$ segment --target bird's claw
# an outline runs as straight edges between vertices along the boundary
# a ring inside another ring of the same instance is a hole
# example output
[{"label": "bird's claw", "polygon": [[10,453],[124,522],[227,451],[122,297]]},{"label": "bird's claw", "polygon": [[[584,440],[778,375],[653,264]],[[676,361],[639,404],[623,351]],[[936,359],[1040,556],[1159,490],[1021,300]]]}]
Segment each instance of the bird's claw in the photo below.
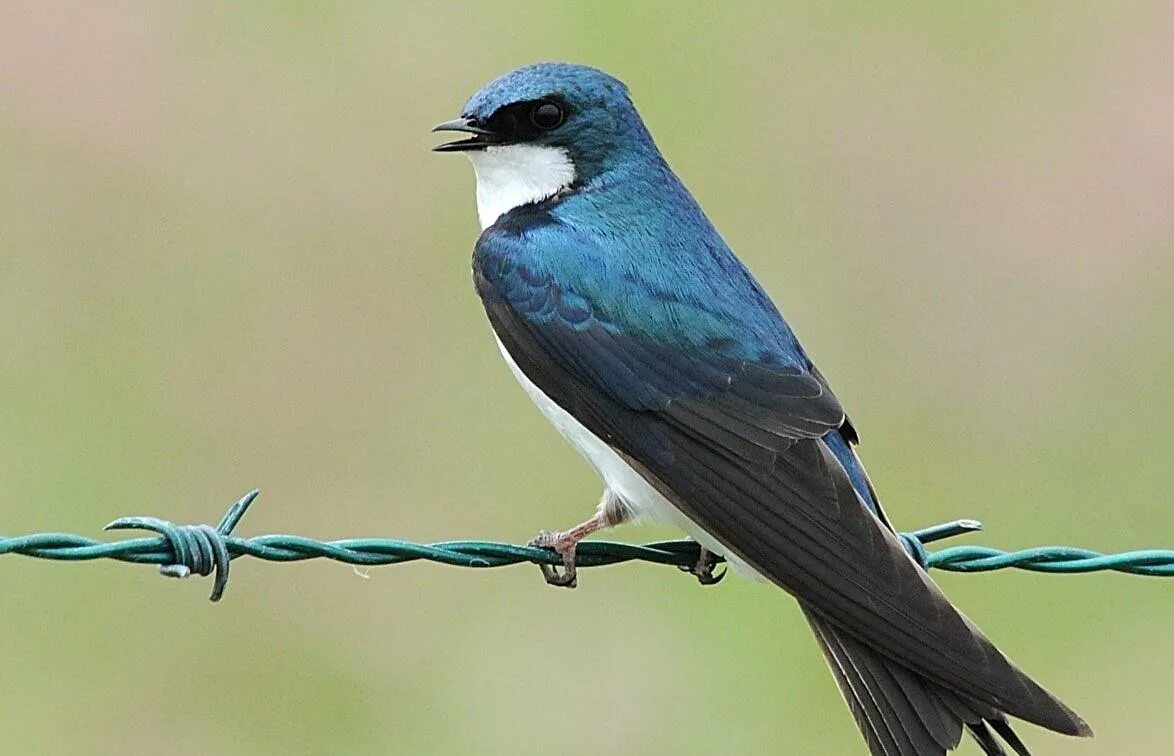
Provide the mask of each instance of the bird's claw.
[{"label": "bird's claw", "polygon": [[554,565],[540,563],[539,567],[547,584],[558,587],[577,588],[577,574],[575,562],[576,542],[565,533],[542,531],[527,544],[534,547],[551,549],[562,557],[563,565],[562,572]]},{"label": "bird's claw", "polygon": [[721,572],[715,574],[714,570],[718,562],[717,556],[702,546],[697,562],[690,566],[678,566],[682,571],[687,572],[695,576],[699,583],[704,586],[715,585],[723,580],[727,572],[727,568],[723,568]]}]

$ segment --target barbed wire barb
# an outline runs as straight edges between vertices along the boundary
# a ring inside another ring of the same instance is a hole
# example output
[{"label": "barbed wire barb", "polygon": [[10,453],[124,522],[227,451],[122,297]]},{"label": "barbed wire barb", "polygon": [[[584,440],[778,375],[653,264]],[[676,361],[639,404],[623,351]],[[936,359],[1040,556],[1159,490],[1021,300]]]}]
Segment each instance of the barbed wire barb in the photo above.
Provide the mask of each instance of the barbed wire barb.
[{"label": "barbed wire barb", "polygon": [[214,602],[219,601],[227,585],[232,556],[225,540],[247,512],[248,508],[260,494],[259,489],[254,489],[238,500],[230,507],[216,528],[203,524],[180,526],[159,518],[137,516],[120,518],[106,525],[103,530],[135,529],[146,530],[158,533],[164,539],[174,555],[173,562],[158,565],[160,573],[168,577],[185,578],[194,573],[203,576],[215,574],[210,600]]},{"label": "barbed wire barb", "polygon": [[[357,566],[379,566],[425,561],[472,568],[494,568],[523,563],[560,565],[563,559],[550,549],[479,540],[457,540],[426,544],[394,539],[370,538],[323,541],[295,535],[264,535],[247,538],[231,535],[260,493],[254,489],[231,505],[216,527],[206,524],[178,525],[156,517],[137,516],[115,519],[105,530],[145,530],[157,535],[106,542],[66,533],[43,533],[7,538],[0,535],[0,553],[57,561],[82,561],[102,559],[157,565],[162,575],[179,578],[214,575],[210,601],[219,601],[226,589],[232,560],[244,556],[277,563],[324,559]],[[958,546],[930,552],[925,545],[983,529],[978,520],[962,519],[899,535],[911,556],[926,568],[967,574],[1011,568],[1053,574],[1073,574],[1107,570],[1142,576],[1174,577],[1174,550],[1151,549],[1107,554],[1080,548],[1051,546],[1031,548],[1008,552],[984,546]],[[639,561],[689,568],[699,560],[699,545],[693,541],[681,540],[636,544],[589,540],[580,543],[576,553],[577,567],[592,567]]]}]

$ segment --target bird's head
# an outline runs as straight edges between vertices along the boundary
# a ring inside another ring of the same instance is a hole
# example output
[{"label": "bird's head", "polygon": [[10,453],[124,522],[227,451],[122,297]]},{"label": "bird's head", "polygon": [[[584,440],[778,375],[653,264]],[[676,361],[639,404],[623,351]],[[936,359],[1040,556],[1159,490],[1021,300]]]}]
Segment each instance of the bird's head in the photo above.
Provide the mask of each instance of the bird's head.
[{"label": "bird's head", "polygon": [[436,152],[463,152],[471,158],[477,178],[478,209],[483,229],[514,207],[544,200],[627,162],[657,153],[631,101],[625,84],[591,67],[562,63],[540,63],[516,69],[487,84],[467,102],[459,118],[439,124],[433,131],[465,132],[469,137],[436,146]]}]

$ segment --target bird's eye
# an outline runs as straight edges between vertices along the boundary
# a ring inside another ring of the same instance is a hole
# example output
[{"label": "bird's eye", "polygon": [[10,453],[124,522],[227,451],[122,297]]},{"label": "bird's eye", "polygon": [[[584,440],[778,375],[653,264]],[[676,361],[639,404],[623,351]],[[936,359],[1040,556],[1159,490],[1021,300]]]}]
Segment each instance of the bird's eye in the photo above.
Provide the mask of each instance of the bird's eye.
[{"label": "bird's eye", "polygon": [[557,103],[550,101],[541,101],[536,103],[531,110],[530,119],[534,126],[544,130],[553,130],[562,124],[565,118],[563,108]]}]

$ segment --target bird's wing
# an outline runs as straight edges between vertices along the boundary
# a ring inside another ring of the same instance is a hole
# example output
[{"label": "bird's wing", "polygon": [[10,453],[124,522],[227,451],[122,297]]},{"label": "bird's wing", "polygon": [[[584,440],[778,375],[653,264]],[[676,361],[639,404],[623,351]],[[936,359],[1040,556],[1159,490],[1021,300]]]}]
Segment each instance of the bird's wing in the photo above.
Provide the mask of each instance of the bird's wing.
[{"label": "bird's wing", "polygon": [[[622,325],[603,313],[616,311],[614,304],[594,302],[565,270],[555,279],[537,256],[518,254],[517,240],[486,233],[479,242],[474,259],[474,278],[495,332],[526,377],[596,435],[610,444],[686,515],[728,549],[831,622],[918,674],[1008,713],[1063,732],[1075,732],[1081,720],[1014,667],[953,606],[906,553],[898,538],[863,505],[843,468],[821,438],[844,423],[843,409],[821,380],[796,364],[775,365],[682,346],[700,343],[687,313],[674,303],[681,331],[642,332],[629,318]],[[641,307],[665,306],[651,299]]]}]

